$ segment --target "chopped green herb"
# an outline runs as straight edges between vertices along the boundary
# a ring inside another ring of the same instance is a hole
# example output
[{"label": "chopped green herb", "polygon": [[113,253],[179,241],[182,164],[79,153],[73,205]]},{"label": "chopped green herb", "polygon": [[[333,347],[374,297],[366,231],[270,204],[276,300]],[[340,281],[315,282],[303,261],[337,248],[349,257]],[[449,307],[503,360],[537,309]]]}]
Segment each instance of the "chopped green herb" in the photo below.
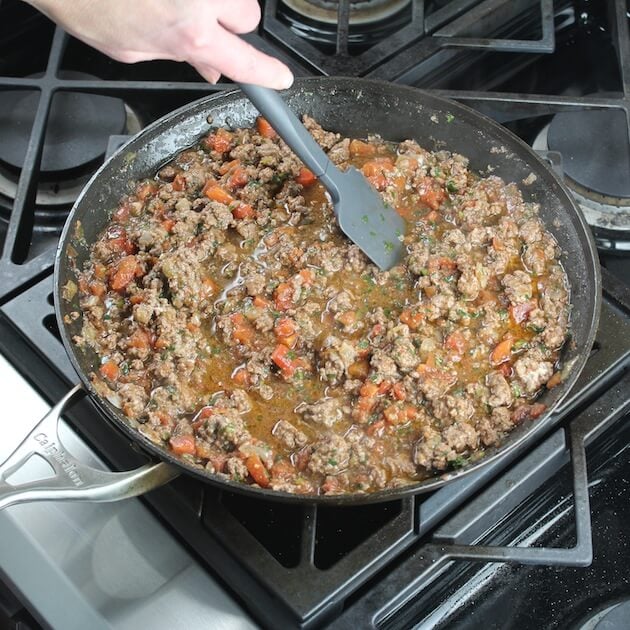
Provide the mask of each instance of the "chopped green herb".
[{"label": "chopped green herb", "polygon": [[369,222],[369,218],[367,214],[363,214],[365,215],[362,215],[361,220],[364,224],[367,224]]},{"label": "chopped green herb", "polygon": [[518,398],[522,395],[520,387],[518,383],[512,383],[511,387],[513,395]]},{"label": "chopped green herb", "polygon": [[394,247],[393,243],[392,243],[388,241],[384,241],[384,248],[387,253],[389,253],[393,251]]},{"label": "chopped green herb", "polygon": [[455,118],[453,114],[449,113],[447,113],[446,116],[446,122],[450,124]]},{"label": "chopped green herb", "polygon": [[459,456],[449,462],[453,468],[461,468],[465,466],[470,461],[469,458],[463,456]]},{"label": "chopped green herb", "polygon": [[453,194],[458,192],[458,188],[450,179],[446,184],[446,188],[449,193]]}]

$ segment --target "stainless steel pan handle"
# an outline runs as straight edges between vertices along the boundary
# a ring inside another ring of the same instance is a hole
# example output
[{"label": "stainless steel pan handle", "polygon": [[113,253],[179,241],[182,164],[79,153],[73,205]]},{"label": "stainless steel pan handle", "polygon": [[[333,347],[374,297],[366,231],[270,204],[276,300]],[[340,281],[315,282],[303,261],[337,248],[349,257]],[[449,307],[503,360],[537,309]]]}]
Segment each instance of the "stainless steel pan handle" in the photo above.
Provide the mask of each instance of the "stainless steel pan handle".
[{"label": "stainless steel pan handle", "polygon": [[[19,503],[48,500],[107,502],[136,496],[161,486],[180,474],[176,468],[165,463],[147,464],[129,472],[114,472],[102,471],[83,464],[67,451],[58,436],[58,421],[68,404],[79,394],[86,395],[81,384],[77,385],[48,412],[15,450],[0,466],[0,509]],[[54,469],[54,476],[40,480],[11,484],[6,480],[24,466],[32,456],[40,456]]]}]

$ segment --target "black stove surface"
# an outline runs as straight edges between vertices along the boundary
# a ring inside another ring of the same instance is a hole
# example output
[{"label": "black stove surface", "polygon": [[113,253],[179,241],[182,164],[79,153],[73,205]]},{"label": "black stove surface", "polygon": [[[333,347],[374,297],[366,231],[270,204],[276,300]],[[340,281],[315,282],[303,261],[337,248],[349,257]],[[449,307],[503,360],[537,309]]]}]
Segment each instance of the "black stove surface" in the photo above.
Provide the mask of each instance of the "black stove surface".
[{"label": "black stove surface", "polygon": [[[629,593],[625,572],[630,554],[623,528],[627,511],[628,429],[630,342],[630,261],[624,256],[627,234],[625,188],[585,190],[579,162],[553,145],[555,116],[563,112],[610,111],[627,115],[630,110],[630,51],[626,0],[598,4],[582,0],[412,0],[392,3],[396,9],[385,21],[361,26],[350,2],[318,3],[338,6],[338,25],[303,19],[294,7],[312,0],[264,2],[264,24],[250,41],[286,60],[297,75],[325,73],[367,76],[413,84],[459,100],[494,117],[546,155],[557,169],[567,162],[567,181],[592,220],[603,264],[623,281],[604,273],[604,304],[599,332],[589,362],[569,400],[556,413],[552,429],[516,453],[429,496],[364,507],[320,509],[255,501],[231,494],[220,492],[183,477],[144,498],[148,505],[264,626],[271,627],[491,627],[530,628],[593,627]],[[16,133],[9,157],[0,151],[0,349],[49,401],[59,398],[76,379],[58,338],[52,304],[52,263],[59,232],[73,199],[111,146],[168,111],[228,85],[207,86],[191,68],[168,62],[151,62],[128,66],[113,61],[64,34],[19,1],[3,1],[0,8],[0,127],[13,124],[9,103],[25,97],[33,114]],[[105,423],[85,400],[69,416],[75,428],[116,469],[137,466],[145,458]],[[63,117],[73,98],[60,109],[58,99],[80,94],[81,109],[100,106],[89,95],[111,98],[112,118],[85,147]],[[621,115],[610,132],[619,139],[614,150],[629,153],[630,118]],[[43,139],[69,146],[72,160],[56,164]],[[593,564],[584,569],[590,558],[588,514],[593,520]],[[537,548],[529,556],[514,544]],[[16,167],[14,156],[22,150],[22,168]],[[586,461],[592,506],[588,510]],[[62,124],[50,129],[59,109]]]}]

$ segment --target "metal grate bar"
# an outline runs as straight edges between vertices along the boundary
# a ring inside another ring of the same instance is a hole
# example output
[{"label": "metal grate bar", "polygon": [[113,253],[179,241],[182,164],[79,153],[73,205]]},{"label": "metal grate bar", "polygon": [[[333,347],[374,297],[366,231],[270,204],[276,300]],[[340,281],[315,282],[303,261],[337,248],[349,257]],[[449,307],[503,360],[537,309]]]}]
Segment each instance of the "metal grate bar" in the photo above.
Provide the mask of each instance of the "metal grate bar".
[{"label": "metal grate bar", "polygon": [[350,23],[350,0],[340,0],[338,6],[338,21],[336,37],[336,54],[344,57],[348,55],[349,51],[348,47]]},{"label": "metal grate bar", "polygon": [[305,563],[312,566],[314,562],[316,539],[317,513],[317,507],[314,505],[304,507],[303,514],[303,518],[301,536],[301,563]]},{"label": "metal grate bar", "polygon": [[[23,257],[19,250],[20,242],[29,243],[31,235],[34,217],[31,209],[34,205],[38,181],[36,175],[39,171],[46,132],[46,126],[55,90],[42,86],[36,114],[31,131],[30,139],[20,174],[14,202],[2,254],[2,260],[11,263],[19,263]],[[57,27],[54,34],[44,78],[54,77],[59,67],[67,39],[66,33]]]},{"label": "metal grate bar", "polygon": [[450,2],[441,8],[427,16],[425,22],[425,28],[426,32],[431,33],[445,24],[456,19],[467,11],[474,7],[478,0],[461,0],[458,2]]},{"label": "metal grate bar", "polygon": [[617,50],[621,79],[624,93],[626,97],[630,97],[630,36],[629,32],[630,12],[628,8],[626,0],[616,0],[615,5],[615,19],[617,46]]}]

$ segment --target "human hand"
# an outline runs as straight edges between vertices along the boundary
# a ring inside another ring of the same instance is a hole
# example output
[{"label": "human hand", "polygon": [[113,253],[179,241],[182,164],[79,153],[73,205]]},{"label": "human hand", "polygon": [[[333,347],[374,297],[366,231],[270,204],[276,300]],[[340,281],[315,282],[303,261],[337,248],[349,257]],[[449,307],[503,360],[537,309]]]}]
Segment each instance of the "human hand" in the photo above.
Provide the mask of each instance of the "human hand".
[{"label": "human hand", "polygon": [[236,82],[253,83],[277,89],[287,89],[293,82],[293,74],[282,62],[259,51],[241,39],[238,34],[253,31],[259,23],[261,14],[257,0],[132,0],[25,0],[53,20],[74,36],[118,61],[132,63],[148,60],[163,59],[188,62],[210,83],[216,83],[222,74]]}]

